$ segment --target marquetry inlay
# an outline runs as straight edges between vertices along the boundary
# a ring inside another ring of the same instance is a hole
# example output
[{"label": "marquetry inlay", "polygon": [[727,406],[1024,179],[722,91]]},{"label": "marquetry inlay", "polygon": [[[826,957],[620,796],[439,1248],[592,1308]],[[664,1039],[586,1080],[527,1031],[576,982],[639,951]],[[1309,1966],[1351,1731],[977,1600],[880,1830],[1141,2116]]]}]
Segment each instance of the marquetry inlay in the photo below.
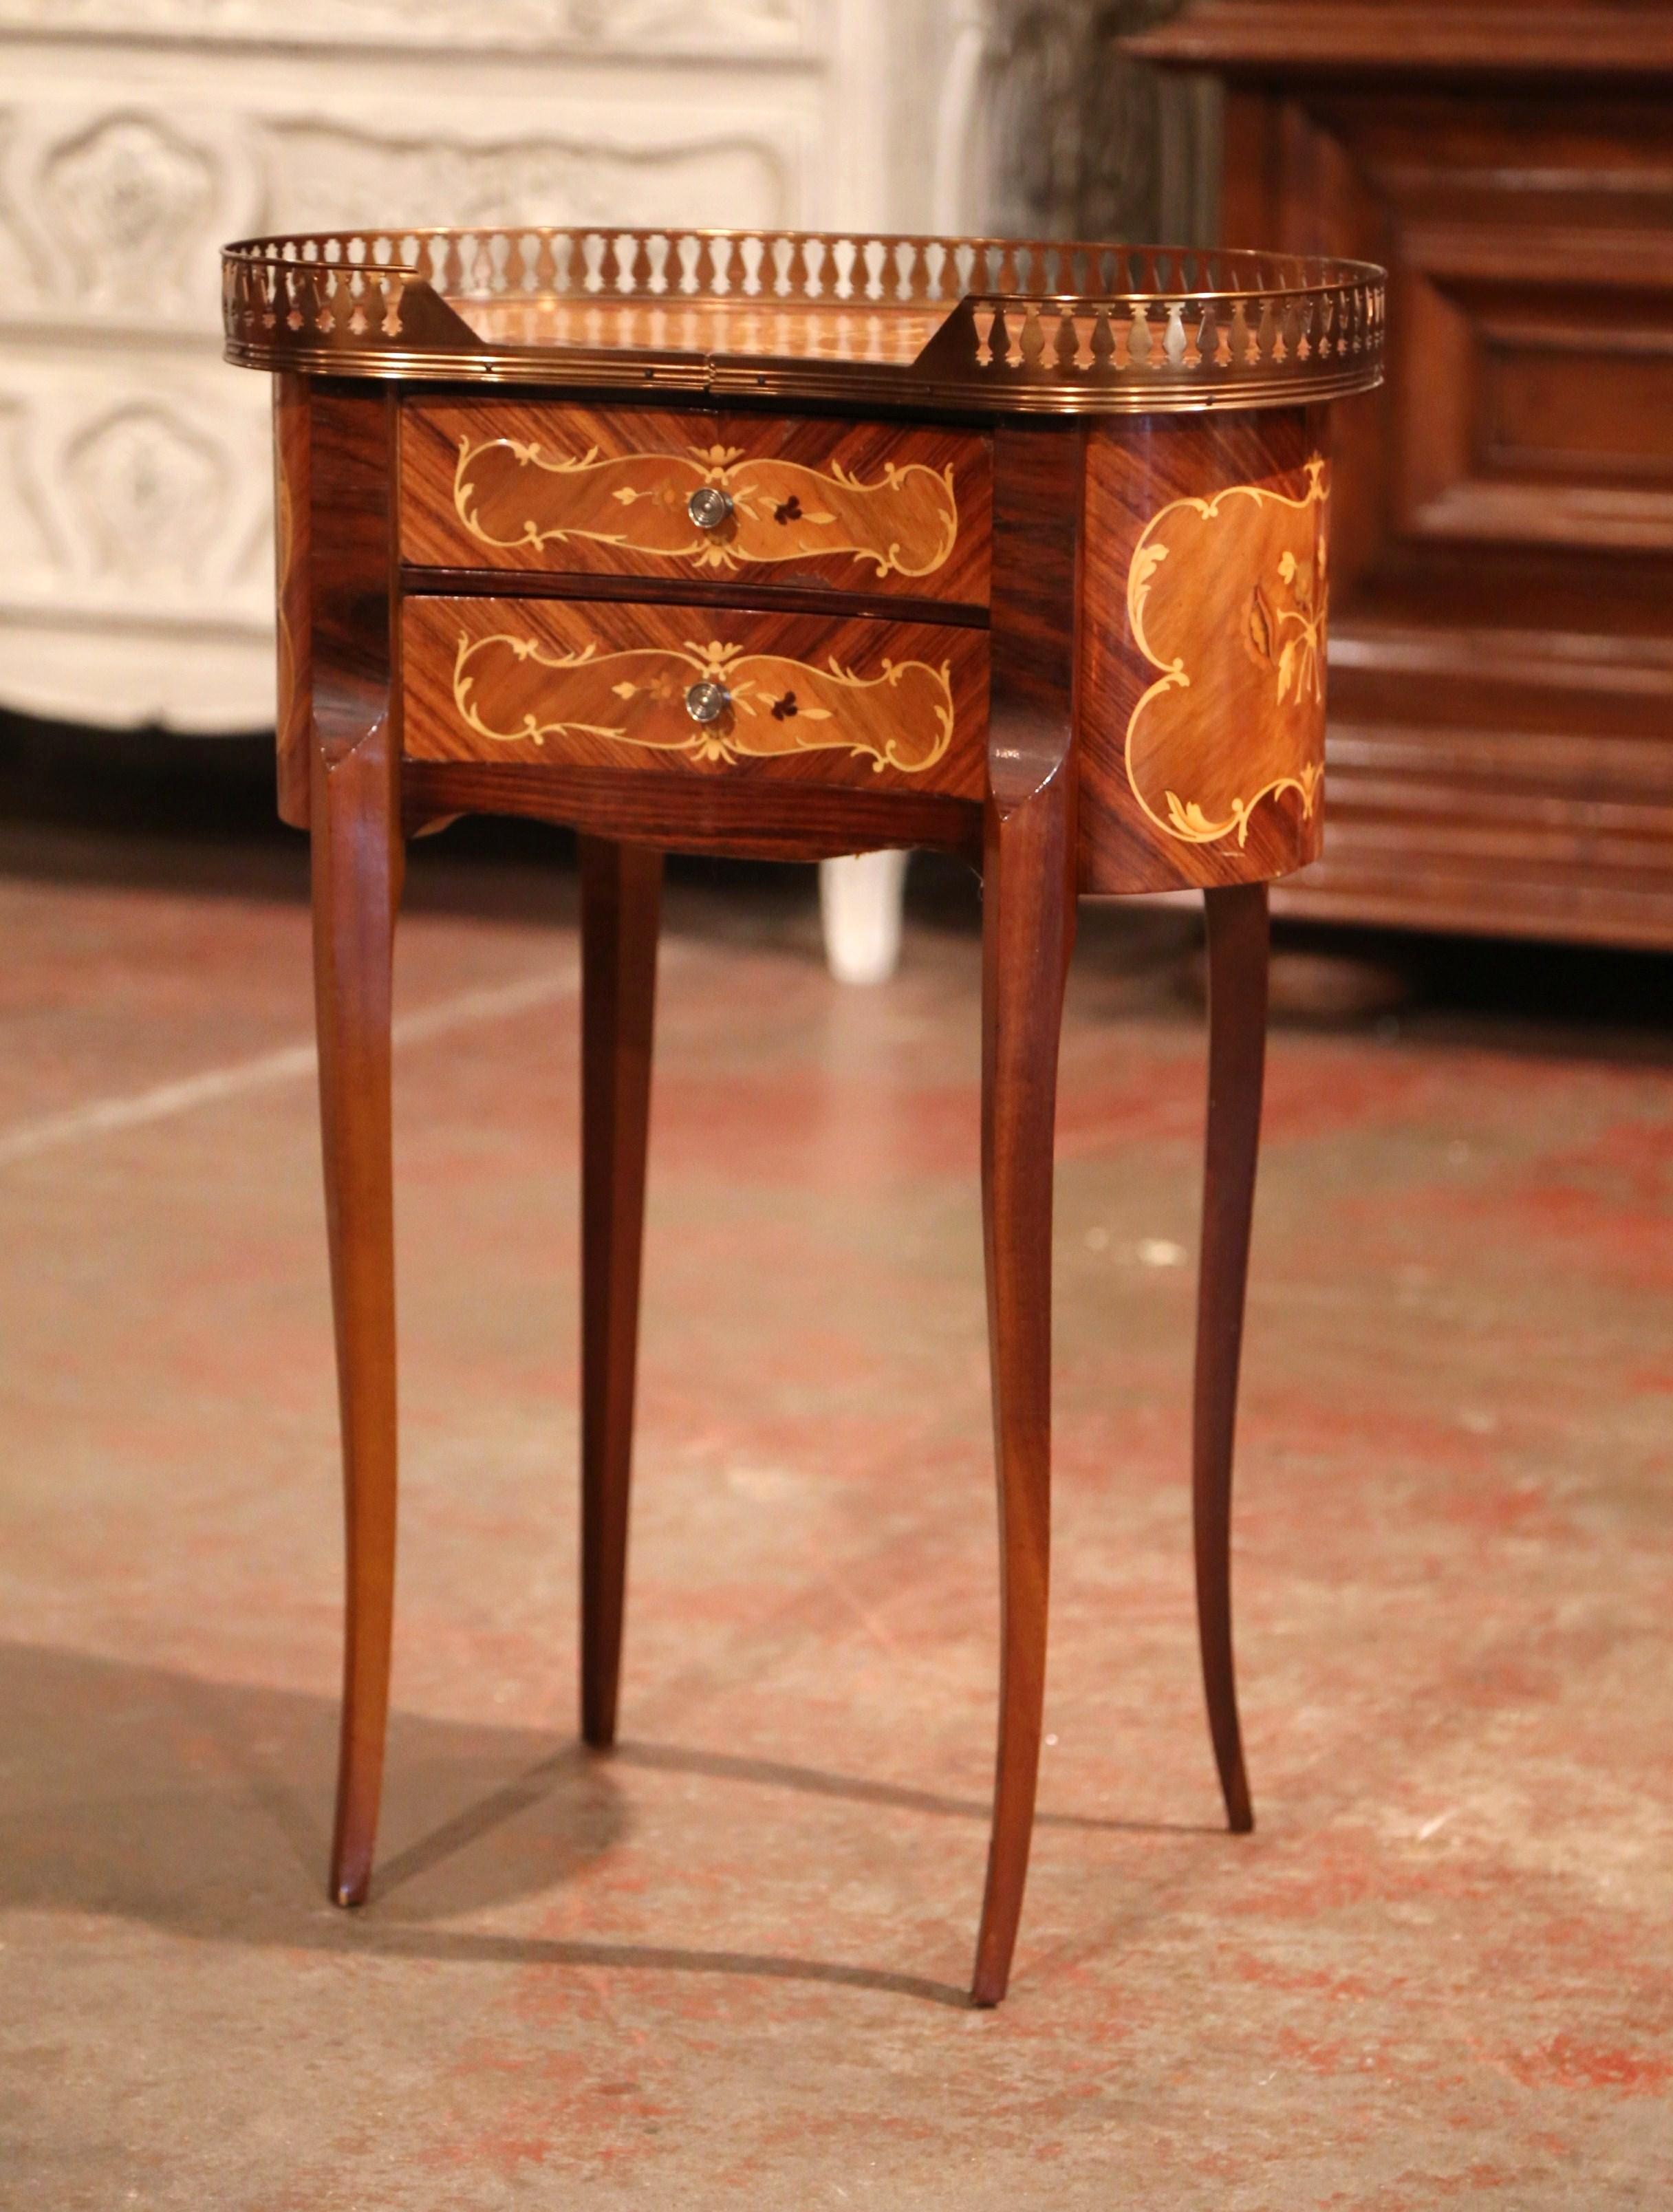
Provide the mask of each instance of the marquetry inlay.
[{"label": "marquetry inlay", "polygon": [[[948,750],[955,720],[950,664],[883,659],[875,675],[863,676],[831,657],[823,665],[716,641],[602,653],[593,644],[563,650],[528,634],[502,633],[476,640],[461,631],[453,672],[452,698],[459,723],[490,745],[561,745],[577,738],[681,755],[699,764],[834,750],[911,775],[932,769]],[[723,702],[711,719],[698,720],[690,703],[703,686]]]},{"label": "marquetry inlay", "polygon": [[1132,555],[1127,582],[1128,623],[1135,647],[1159,673],[1137,702],[1128,724],[1125,754],[1128,781],[1145,814],[1170,837],[1192,844],[1246,843],[1256,808],[1287,793],[1297,796],[1304,817],[1312,814],[1323,771],[1325,638],[1328,598],[1328,464],[1317,456],[1305,465],[1306,489],[1295,497],[1253,483],[1236,484],[1211,497],[1176,498],[1149,520]]},{"label": "marquetry inlay", "polygon": [[[569,449],[505,435],[475,441],[461,434],[453,483],[453,509],[468,535],[487,548],[541,550],[581,541],[611,546],[708,572],[726,573],[748,563],[794,562],[820,555],[851,555],[861,574],[922,578],[944,567],[956,544],[959,521],[953,468],[885,461],[868,479],[850,471],[836,456],[817,468],[779,457],[754,457],[727,443],[696,444],[683,453],[643,451],[610,455],[590,445]],[[691,497],[707,486],[724,494],[725,519],[715,527],[703,528],[692,518]]]},{"label": "marquetry inlay", "polygon": [[[1002,1539],[1001,1712],[993,1832],[971,1996],[991,2005],[1006,1991],[1033,1820],[1046,1641],[1053,1123],[1061,1019],[1078,895],[1202,889],[1212,1028],[1194,1472],[1204,1682],[1229,1824],[1252,1824],[1230,1662],[1228,1524],[1237,1357],[1259,1124],[1269,881],[1309,863],[1319,847],[1326,602],[1325,400],[1376,380],[1381,272],[1281,257],[983,241],[582,233],[309,236],[255,241],[227,255],[228,351],[285,370],[307,410],[280,450],[303,581],[280,726],[307,733],[325,1153],[350,1519],[349,1644],[331,1894],[358,1905],[371,1877],[386,1709],[397,1458],[389,1070],[390,957],[405,839],[471,814],[519,815],[576,830],[581,872],[583,1733],[596,1747],[613,1741],[661,855],[682,850],[798,862],[928,847],[975,864],[983,882],[983,1174]],[[486,301],[531,310],[550,298],[611,323],[614,311],[779,323],[786,357],[536,342],[494,352],[467,318]],[[837,356],[820,337],[848,318],[945,306],[937,332],[909,363]]]}]

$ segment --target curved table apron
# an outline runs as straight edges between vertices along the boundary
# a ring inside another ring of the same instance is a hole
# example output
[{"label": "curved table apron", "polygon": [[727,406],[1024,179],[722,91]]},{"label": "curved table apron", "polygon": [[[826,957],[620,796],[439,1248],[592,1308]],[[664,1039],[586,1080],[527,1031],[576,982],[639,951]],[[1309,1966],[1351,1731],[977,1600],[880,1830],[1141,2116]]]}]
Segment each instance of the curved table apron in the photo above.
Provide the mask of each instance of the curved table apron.
[{"label": "curved table apron", "polygon": [[228,358],[274,374],[279,505],[279,810],[312,836],[322,1120],[347,1494],[349,1622],[332,1895],[358,1904],[371,1874],[386,1717],[396,1528],[396,1380],[390,1105],[391,951],[406,836],[476,811],[541,817],[580,832],[582,875],[582,1734],[603,1749],[617,1729],[660,861],[665,849],[800,860],[922,845],[964,855],[983,875],[983,1185],[1002,1566],[1000,1719],[994,1820],[972,1996],[991,2004],[1006,1990],[1022,1903],[1041,1737],[1049,1577],[1052,1145],[1062,999],[1080,896],[1200,890],[1208,927],[1210,1074],[1192,1451],[1198,1611],[1211,1734],[1231,1826],[1252,1825],[1233,1683],[1228,1559],[1233,1426],[1259,1121],[1266,1006],[1267,883],[1315,857],[1322,836],[1331,403],[1381,374],[1381,271],[1286,257],[1011,241],[579,232],[333,234],[243,243],[224,256]]}]

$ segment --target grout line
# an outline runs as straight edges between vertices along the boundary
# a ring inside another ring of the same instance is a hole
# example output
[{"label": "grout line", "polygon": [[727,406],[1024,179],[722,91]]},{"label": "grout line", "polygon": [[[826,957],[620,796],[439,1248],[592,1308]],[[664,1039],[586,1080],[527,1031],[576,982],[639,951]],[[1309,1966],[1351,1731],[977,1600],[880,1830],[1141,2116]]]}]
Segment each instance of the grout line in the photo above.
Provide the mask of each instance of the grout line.
[{"label": "grout line", "polygon": [[[109,1097],[0,1133],[0,1167],[50,1151],[168,1118],[287,1082],[316,1075],[317,1051],[312,1042],[283,1047],[252,1058],[124,1097]],[[398,1018],[391,1025],[394,1048],[424,1042],[454,1030],[566,1000],[579,988],[580,969],[576,963],[563,969],[527,976],[512,983],[469,991]]]}]

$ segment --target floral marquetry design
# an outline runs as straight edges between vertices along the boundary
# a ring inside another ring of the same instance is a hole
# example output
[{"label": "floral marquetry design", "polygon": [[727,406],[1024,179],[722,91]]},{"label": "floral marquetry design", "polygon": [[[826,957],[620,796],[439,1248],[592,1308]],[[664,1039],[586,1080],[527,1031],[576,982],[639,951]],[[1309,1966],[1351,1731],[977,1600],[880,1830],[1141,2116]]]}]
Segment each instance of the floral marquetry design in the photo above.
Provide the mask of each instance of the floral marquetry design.
[{"label": "floral marquetry design", "polygon": [[[1209,980],[1209,1103],[1191,1468],[1204,1684],[1229,1826],[1252,1826],[1231,1660],[1230,1507],[1237,1368],[1258,1142],[1270,883],[1317,856],[1327,611],[1325,401],[1341,363],[1339,286],[1311,264],[1098,247],[660,234],[472,234],[346,240],[346,260],[290,240],[228,258],[235,357],[285,361],[286,579],[301,573],[283,727],[306,732],[323,1125],[351,1544],[344,1716],[330,1894],[357,1905],[371,1881],[387,1693],[398,1460],[390,1076],[391,945],[405,841],[470,815],[517,817],[574,830],[581,861],[582,1731],[596,1748],[615,1741],[662,856],[680,852],[794,863],[928,848],[973,865],[982,878],[982,1176],[1003,1565],[994,1823],[970,1996],[984,2007],[1004,1996],[1021,1911],[1043,1716],[1050,1478],[1052,1151],[1061,1019],[1078,898],[1196,888],[1203,894]],[[824,313],[910,315],[958,287],[957,305],[905,375],[871,356],[692,356],[588,339],[517,359],[450,352],[471,303],[654,313],[778,314],[811,342]],[[1052,287],[1079,276],[1248,276],[1224,323],[1215,296],[1109,299]],[[312,352],[325,316],[362,323],[353,347]],[[244,343],[270,316],[304,343]],[[1306,302],[1268,298],[1268,274],[1298,280]],[[970,376],[990,375],[991,405],[966,406]],[[1381,278],[1348,273],[1366,303]]]},{"label": "floral marquetry design", "polygon": [[1313,814],[1323,773],[1324,666],[1328,604],[1328,464],[1317,456],[1305,465],[1306,489],[1295,497],[1260,484],[1238,483],[1210,498],[1178,498],[1159,510],[1143,529],[1129,564],[1127,622],[1134,645],[1159,673],[1135,706],[1126,732],[1126,769],[1131,789],[1149,819],[1171,838],[1202,846],[1231,839],[1244,846],[1256,808],[1293,793],[1305,819]]},{"label": "floral marquetry design", "polygon": [[476,640],[461,631],[453,672],[453,700],[460,725],[491,746],[566,744],[578,739],[677,754],[702,765],[833,750],[911,776],[934,769],[952,743],[956,719],[950,665],[883,659],[876,676],[861,676],[831,655],[823,665],[719,641],[604,652],[593,642],[566,649],[531,635],[500,634]]},{"label": "floral marquetry design", "polygon": [[[750,563],[795,562],[822,555],[845,555],[874,579],[926,577],[943,567],[954,549],[960,524],[952,468],[885,461],[868,482],[833,458],[817,468],[778,457],[751,457],[725,443],[692,447],[682,454],[651,451],[603,455],[595,445],[569,453],[505,435],[475,443],[462,435],[453,485],[453,508],[468,533],[487,547],[537,551],[581,539],[722,574]],[[725,494],[725,520],[705,528],[692,518],[691,497],[707,487]]]}]

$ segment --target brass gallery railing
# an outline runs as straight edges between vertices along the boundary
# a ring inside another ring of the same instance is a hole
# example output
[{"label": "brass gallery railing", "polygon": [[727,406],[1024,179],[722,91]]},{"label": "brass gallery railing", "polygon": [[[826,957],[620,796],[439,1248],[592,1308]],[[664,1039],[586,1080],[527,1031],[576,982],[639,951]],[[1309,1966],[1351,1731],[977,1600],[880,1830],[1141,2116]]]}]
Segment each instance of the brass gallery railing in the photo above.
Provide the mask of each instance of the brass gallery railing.
[{"label": "brass gallery railing", "polygon": [[319,233],[242,241],[224,250],[223,287],[228,358],[254,368],[406,379],[496,380],[806,398],[867,394],[881,404],[1001,411],[1098,412],[1299,404],[1367,388],[1380,378],[1384,330],[1383,272],[1363,264],[1281,255],[1044,241],[641,230],[489,229]]}]

